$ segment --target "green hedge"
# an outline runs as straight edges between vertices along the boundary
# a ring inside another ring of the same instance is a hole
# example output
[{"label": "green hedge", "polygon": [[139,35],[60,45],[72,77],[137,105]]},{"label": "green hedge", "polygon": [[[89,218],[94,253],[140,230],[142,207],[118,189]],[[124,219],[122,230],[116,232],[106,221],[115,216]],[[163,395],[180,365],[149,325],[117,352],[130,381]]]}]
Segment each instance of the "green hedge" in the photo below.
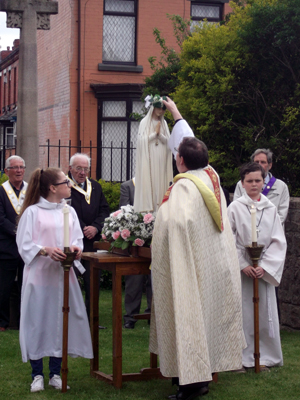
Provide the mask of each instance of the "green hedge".
[{"label": "green hedge", "polygon": [[3,173],[3,174],[0,175],[0,185],[2,185],[5,181],[9,180],[8,179],[7,175]]},{"label": "green hedge", "polygon": [[98,181],[102,187],[103,192],[108,203],[109,204],[110,212],[113,212],[119,209],[120,191],[120,183],[114,182],[107,182],[101,179]]}]

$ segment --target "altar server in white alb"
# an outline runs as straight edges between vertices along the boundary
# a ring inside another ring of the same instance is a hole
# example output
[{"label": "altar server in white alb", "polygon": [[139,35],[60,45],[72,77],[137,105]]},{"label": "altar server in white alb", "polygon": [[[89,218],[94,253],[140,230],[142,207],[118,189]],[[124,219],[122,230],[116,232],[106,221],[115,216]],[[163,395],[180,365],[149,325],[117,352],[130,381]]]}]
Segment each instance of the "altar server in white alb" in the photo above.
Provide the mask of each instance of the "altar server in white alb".
[{"label": "altar server in white alb", "polygon": [[142,120],[140,124],[137,139],[136,172],[135,183],[134,206],[135,212],[150,211],[156,211],[160,205],[165,193],[173,179],[172,158],[172,154],[168,146],[168,141],[170,137],[170,133],[166,122],[163,117],[165,112],[165,107],[160,96],[157,95],[153,96],[149,96],[145,99],[146,103],[146,107],[150,106],[148,113]]},{"label": "altar server in white alb", "polygon": [[[283,365],[277,305],[275,294],[275,287],[279,285],[282,275],[286,251],[286,241],[280,218],[275,207],[261,192],[264,182],[265,172],[262,166],[256,162],[248,164],[241,169],[241,182],[245,191],[243,195],[231,203],[228,209],[229,220],[235,237],[241,271],[242,285],[243,315],[243,327],[248,347],[243,352],[243,367],[254,367],[255,363],[254,356],[254,315],[252,297],[253,299],[253,281],[255,277],[259,278],[259,328],[260,362],[262,368]],[[265,246],[264,247],[257,269],[253,268],[251,260],[244,246],[251,245],[252,240],[251,231],[251,217],[250,210],[253,205],[256,209],[257,244]]]},{"label": "altar server in white alb", "polygon": [[226,371],[241,368],[242,364],[242,353],[245,343],[242,326],[241,286],[240,273],[234,239],[227,216],[226,200],[220,186],[219,177],[212,167],[208,166],[208,152],[204,143],[195,138],[191,129],[181,116],[174,102],[169,99],[164,103],[171,112],[176,123],[171,135],[170,147],[176,156],[176,164],[180,174],[174,178],[175,184],[168,190],[158,211],[154,229],[152,245],[152,271],[153,305],[150,330],[150,351],[159,355],[161,373],[167,377],[178,378],[179,388],[175,398],[179,400],[190,400],[208,392],[208,384],[214,372]]},{"label": "altar server in white alb", "polygon": [[[29,183],[18,226],[16,238],[19,252],[25,263],[22,288],[20,334],[20,343],[23,363],[30,360],[32,371],[32,377],[31,392],[44,391],[43,357],[49,356],[49,385],[61,390],[62,384],[60,376],[62,358],[63,302],[64,280],[64,272],[60,262],[67,257],[63,252],[64,244],[64,221],[63,208],[67,207],[69,211],[69,246],[72,251],[78,251],[74,265],[83,272],[85,271],[79,261],[83,249],[82,233],[75,210],[67,205],[64,199],[70,196],[70,182],[62,171],[56,168],[49,168],[45,171],[38,169],[33,172]],[[69,321],[68,354],[75,357],[80,356],[89,359],[93,358],[93,354],[88,320],[81,292],[72,267],[69,276],[70,281],[69,292]]]}]

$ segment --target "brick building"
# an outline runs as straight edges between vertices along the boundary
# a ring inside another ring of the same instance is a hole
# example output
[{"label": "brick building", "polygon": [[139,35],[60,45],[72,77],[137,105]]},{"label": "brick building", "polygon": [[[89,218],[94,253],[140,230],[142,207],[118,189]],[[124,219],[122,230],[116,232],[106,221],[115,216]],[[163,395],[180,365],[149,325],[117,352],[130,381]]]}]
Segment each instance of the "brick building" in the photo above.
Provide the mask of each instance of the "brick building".
[{"label": "brick building", "polygon": [[19,39],[14,40],[12,49],[8,48],[0,52],[0,170],[4,170],[5,159],[15,153],[15,141],[17,106],[18,76],[19,50]]},{"label": "brick building", "polygon": [[192,18],[192,24],[196,24],[204,18],[212,22],[218,22],[229,10],[228,0],[87,0],[59,0],[59,14],[51,17],[51,29],[47,31],[37,31],[38,61],[38,121],[40,153],[40,167],[59,166],[67,171],[69,156],[79,149],[92,155],[92,176],[109,180],[123,181],[134,175],[136,138],[139,123],[131,117],[132,112],[141,112],[143,104],[141,100],[142,87],[146,77],[152,74],[148,60],[150,56],[160,57],[160,47],[154,40],[153,29],[158,28],[169,46],[177,48],[171,21],[167,18],[167,14],[177,14],[186,19]]}]

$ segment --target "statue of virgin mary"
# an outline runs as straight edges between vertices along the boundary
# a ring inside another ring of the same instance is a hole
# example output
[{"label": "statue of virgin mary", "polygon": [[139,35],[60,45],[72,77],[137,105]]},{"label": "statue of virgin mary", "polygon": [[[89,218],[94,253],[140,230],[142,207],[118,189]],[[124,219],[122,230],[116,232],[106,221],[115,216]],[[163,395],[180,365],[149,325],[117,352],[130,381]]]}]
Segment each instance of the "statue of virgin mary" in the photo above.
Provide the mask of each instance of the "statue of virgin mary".
[{"label": "statue of virgin mary", "polygon": [[173,179],[172,157],[172,153],[168,146],[168,142],[170,135],[168,125],[163,117],[165,112],[165,107],[160,96],[155,94],[155,97],[149,96],[145,99],[146,103],[151,104],[147,114],[140,123],[138,134],[137,143],[136,172],[135,177],[135,185],[134,208],[135,212],[156,211],[162,202],[164,195]]}]

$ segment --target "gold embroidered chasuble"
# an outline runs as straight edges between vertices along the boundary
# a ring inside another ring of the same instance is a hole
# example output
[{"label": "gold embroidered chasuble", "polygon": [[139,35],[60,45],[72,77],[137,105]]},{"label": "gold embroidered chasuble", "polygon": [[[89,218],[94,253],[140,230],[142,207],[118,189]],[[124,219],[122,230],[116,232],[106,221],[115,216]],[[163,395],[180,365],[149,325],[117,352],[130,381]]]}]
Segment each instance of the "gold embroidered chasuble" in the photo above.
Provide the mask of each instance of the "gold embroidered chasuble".
[{"label": "gold embroidered chasuble", "polygon": [[[161,205],[156,219],[152,244],[152,266],[153,304],[150,332],[150,351],[159,355],[162,375],[169,377],[179,377],[180,385],[211,380],[211,373],[241,368],[242,364],[242,350],[245,344],[242,326],[241,291],[240,272],[234,240],[226,213],[226,201],[221,191],[219,210],[222,216],[223,232],[218,226],[194,182],[188,179],[179,179],[173,187],[167,201]],[[203,182],[216,199],[213,182],[205,170],[187,171]]]}]

